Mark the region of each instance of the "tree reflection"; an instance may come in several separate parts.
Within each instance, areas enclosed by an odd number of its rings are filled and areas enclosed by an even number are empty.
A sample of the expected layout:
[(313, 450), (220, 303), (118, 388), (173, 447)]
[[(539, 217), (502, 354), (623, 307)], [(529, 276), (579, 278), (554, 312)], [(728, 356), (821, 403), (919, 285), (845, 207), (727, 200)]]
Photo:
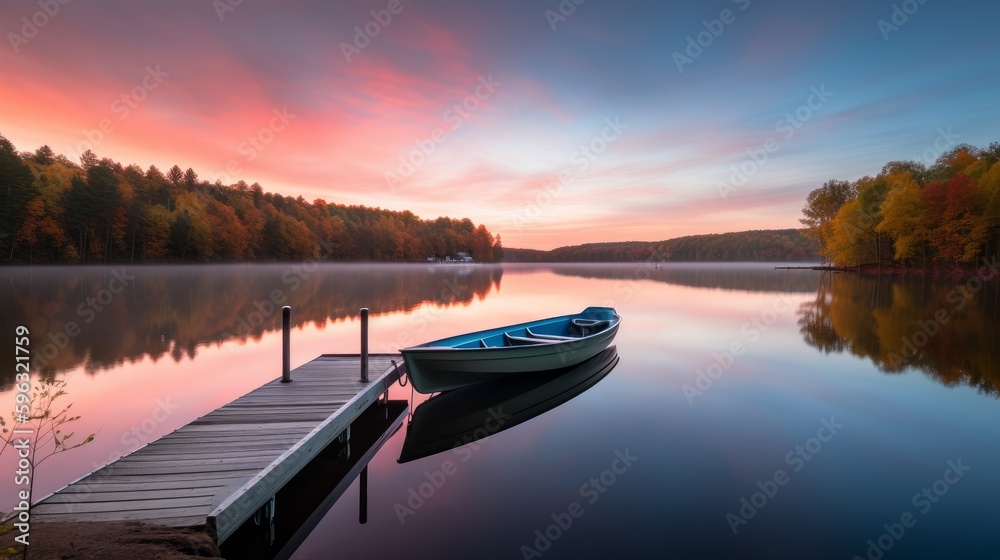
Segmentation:
[(828, 273), (823, 276), (815, 300), (802, 305), (798, 323), (805, 342), (826, 353), (847, 351), (856, 356), (869, 359), (884, 373), (899, 373), (911, 368), (920, 370), (948, 386), (969, 385), (984, 394), (1000, 397), (1000, 354), (996, 342), (1000, 337), (1000, 282), (974, 279), (955, 281), (935, 279), (924, 276), (891, 277)]
[[(0, 329), (11, 333), (16, 325), (27, 325), (32, 337), (33, 371), (48, 374), (83, 366), (89, 372), (150, 357), (155, 361), (167, 356), (178, 362), (185, 356), (194, 357), (200, 345), (259, 339), (267, 332), (281, 329), (281, 306), (291, 304), (293, 327), (314, 324), (320, 326), (357, 316), (360, 307), (368, 307), (373, 314), (407, 311), (427, 303), (440, 306), (467, 305), (499, 288), (503, 270), (499, 265), (369, 265), (307, 264), (255, 265), (102, 267), (44, 267), (9, 269), (5, 283)], [(13, 363), (10, 346), (0, 349), (0, 359)], [(10, 369), (0, 379), (9, 386), (14, 374)]]
[(775, 270), (773, 263), (665, 263), (644, 262), (640, 263), (582, 263), (562, 264), (551, 269), (554, 274), (599, 279), (612, 279), (628, 282), (650, 281), (692, 287), (752, 292), (796, 292), (801, 293), (814, 291), (818, 272), (804, 270), (795, 272)]

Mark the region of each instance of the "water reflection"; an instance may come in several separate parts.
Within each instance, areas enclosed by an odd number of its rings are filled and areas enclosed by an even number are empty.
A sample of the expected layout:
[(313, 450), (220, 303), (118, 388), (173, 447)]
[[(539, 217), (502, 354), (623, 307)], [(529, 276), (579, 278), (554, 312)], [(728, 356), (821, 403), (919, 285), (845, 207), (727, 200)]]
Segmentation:
[(550, 372), (512, 376), (442, 393), (430, 398), (416, 408), (409, 423), (399, 459), (400, 464), (452, 449), (503, 431), (532, 419), (566, 402), (589, 389), (610, 373), (619, 361), (616, 346), (611, 346), (597, 355), (566, 371)]
[[(307, 465), (275, 495), (272, 508), (251, 517), (222, 545), (225, 557), (246, 560), (272, 560), (289, 558), (313, 530), (328, 511), (343, 495), (356, 478), (360, 477), (367, 483), (367, 465), (386, 442), (401, 426), (408, 407), (405, 401), (391, 401), (373, 404), (352, 423), (350, 437), (345, 443), (338, 440), (332, 443)], [(363, 488), (358, 509), (363, 516), (367, 505), (367, 488)], [(359, 517), (359, 523), (365, 523), (364, 517)]]
[(756, 292), (813, 292), (816, 288), (816, 273), (809, 271), (775, 271), (773, 266), (759, 263), (640, 263), (634, 264), (608, 263), (604, 264), (566, 264), (551, 268), (555, 274), (600, 279), (616, 279), (624, 282), (651, 281), (691, 287)]
[[(295, 327), (313, 323), (322, 328), (326, 323), (356, 316), (360, 307), (369, 307), (372, 314), (407, 311), (426, 303), (450, 306), (484, 299), (492, 290), (499, 290), (503, 270), (500, 266), (328, 264), (187, 266), (99, 267), (50, 267), (12, 268), (5, 271), (6, 281), (0, 284), (4, 309), (0, 317), (0, 330), (12, 333), (16, 325), (27, 325), (32, 333), (34, 371), (51, 374), (83, 365), (90, 372), (150, 356), (154, 361), (168, 355), (177, 362), (185, 356), (194, 357), (200, 344), (257, 340), (266, 332), (280, 328), (281, 305), (293, 306), (292, 321)], [(0, 360), (13, 364), (12, 345), (0, 349)], [(13, 379), (13, 371), (6, 369), (0, 381), (9, 386)]]
[(847, 351), (856, 356), (869, 359), (883, 372), (896, 373), (912, 368), (920, 370), (948, 386), (967, 385), (976, 388), (980, 393), (1000, 397), (1000, 348), (996, 345), (1000, 337), (1000, 282), (938, 280), (926, 277), (871, 277), (848, 274), (824, 274), (814, 301), (804, 304), (800, 311), (800, 331), (806, 343), (826, 353)]

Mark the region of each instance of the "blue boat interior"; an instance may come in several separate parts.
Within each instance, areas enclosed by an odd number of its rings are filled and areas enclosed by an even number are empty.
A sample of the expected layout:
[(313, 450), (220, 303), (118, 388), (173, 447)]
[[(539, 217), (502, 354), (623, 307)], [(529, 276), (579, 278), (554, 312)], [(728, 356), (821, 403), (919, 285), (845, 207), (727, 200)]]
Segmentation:
[(487, 348), (555, 344), (576, 340), (601, 332), (610, 326), (611, 321), (607, 319), (588, 319), (575, 317), (504, 330), (493, 331), (477, 334), (483, 336), (470, 336), (468, 340), (455, 343), (452, 347), (457, 348)]

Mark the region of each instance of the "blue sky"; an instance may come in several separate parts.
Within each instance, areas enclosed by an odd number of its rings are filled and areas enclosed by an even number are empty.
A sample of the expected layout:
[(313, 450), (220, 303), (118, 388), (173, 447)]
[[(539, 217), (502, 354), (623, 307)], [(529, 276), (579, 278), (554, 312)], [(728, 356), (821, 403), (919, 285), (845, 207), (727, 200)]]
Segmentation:
[[(886, 161), (936, 156), (935, 146), (999, 141), (1000, 40), (995, 29), (1000, 10), (994, 3), (966, 1), (820, 2), (729, 0), (696, 3), (583, 1), (437, 2), (428, 0), (267, 3), (246, 0), (236, 6), (188, 0), (155, 5), (114, 2), (66, 4), (24, 43), (12, 38), (40, 8), (29, 1), (4, 10), (0, 23), (8, 38), (0, 62), (5, 81), (0, 87), (0, 131), (24, 151), (46, 144), (74, 159), (82, 147), (127, 164), (191, 167), (208, 180), (260, 182), (267, 190), (313, 199), (407, 210), (429, 219), (440, 215), (469, 217), (503, 236), (505, 245), (538, 248), (597, 241), (663, 239), (686, 234), (796, 226), (806, 194), (829, 179), (853, 179), (878, 172)], [(130, 91), (140, 94), (127, 118), (111, 110), (113, 101)], [(143, 76), (158, 65), (167, 76), (154, 89), (142, 90)], [(276, 109), (296, 116), (277, 131), (271, 118)], [(103, 119), (111, 119), (114, 131), (94, 136)], [(251, 159), (245, 147), (248, 137), (261, 143)]]

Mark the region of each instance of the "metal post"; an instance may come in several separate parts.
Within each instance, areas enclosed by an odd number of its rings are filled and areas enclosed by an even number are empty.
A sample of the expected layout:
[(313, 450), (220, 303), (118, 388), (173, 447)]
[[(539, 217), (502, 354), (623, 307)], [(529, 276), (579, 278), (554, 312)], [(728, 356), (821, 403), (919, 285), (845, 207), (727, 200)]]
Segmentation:
[(360, 475), (360, 490), (359, 513), (359, 524), (366, 524), (367, 520), (367, 490), (368, 466), (366, 465), (363, 469)]
[(282, 374), (282, 383), (288, 383), (292, 381), (290, 374), (290, 320), (291, 306), (284, 306), (282, 309), (283, 335), (283, 351)]
[(368, 354), (368, 320), (369, 308), (361, 308), (360, 312), (361, 332), (360, 368), (360, 382), (365, 383), (369, 383)]

